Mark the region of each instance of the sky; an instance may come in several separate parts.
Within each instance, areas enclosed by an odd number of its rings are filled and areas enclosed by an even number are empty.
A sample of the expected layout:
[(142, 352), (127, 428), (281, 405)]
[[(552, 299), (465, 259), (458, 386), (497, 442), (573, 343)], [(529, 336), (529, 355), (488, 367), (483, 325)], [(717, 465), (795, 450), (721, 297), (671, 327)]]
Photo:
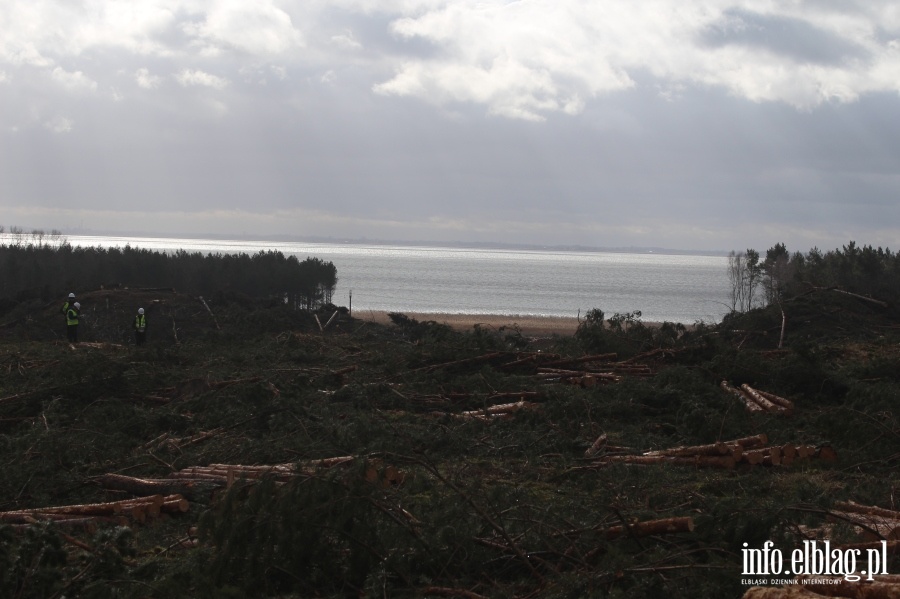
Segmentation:
[(690, 0), (327, 0), (5, 0), (0, 3), (0, 225), (30, 228), (195, 236), (286, 236), (409, 241), (507, 243), (718, 250), (766, 249), (781, 241), (792, 251), (839, 248), (850, 241), (898, 249), (900, 238), (900, 4), (895, 0)]

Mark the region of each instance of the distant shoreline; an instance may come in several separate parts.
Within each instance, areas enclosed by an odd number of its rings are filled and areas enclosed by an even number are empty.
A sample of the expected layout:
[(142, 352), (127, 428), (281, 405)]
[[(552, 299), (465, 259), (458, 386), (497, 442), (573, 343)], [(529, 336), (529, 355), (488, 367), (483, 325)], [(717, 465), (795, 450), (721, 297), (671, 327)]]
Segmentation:
[(365, 238), (341, 238), (314, 236), (272, 235), (185, 234), (176, 234), (96, 231), (87, 229), (77, 229), (71, 232), (61, 233), (64, 238), (118, 238), (171, 240), (188, 239), (198, 241), (217, 241), (222, 242), (319, 244), (341, 246), (376, 246), (410, 248), (462, 249), (500, 251), (562, 252), (682, 255), (726, 257), (729, 253), (725, 250), (678, 249), (652, 246), (591, 246), (585, 245), (508, 243), (502, 242), (447, 241), (371, 239)]
[[(575, 317), (524, 315), (472, 314), (427, 313), (409, 312), (403, 312), (406, 316), (421, 321), (434, 321), (439, 323), (446, 324), (456, 330), (464, 331), (471, 330), (476, 324), (488, 330), (498, 330), (503, 326), (512, 331), (517, 327), (522, 334), (528, 336), (569, 336), (574, 334), (579, 324), (579, 319)], [(369, 310), (355, 310), (352, 316), (358, 320), (383, 324), (391, 324), (388, 312)]]

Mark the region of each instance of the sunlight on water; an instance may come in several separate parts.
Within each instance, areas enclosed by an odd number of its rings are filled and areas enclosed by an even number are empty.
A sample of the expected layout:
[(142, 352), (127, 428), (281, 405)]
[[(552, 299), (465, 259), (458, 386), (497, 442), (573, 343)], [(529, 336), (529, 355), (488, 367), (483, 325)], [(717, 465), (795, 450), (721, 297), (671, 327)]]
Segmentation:
[(277, 251), (300, 258), (315, 257), (335, 263), (339, 279), (334, 301), (347, 306), (351, 289), (354, 311), (367, 310), (409, 312), (573, 316), (600, 307), (607, 315), (641, 310), (643, 321), (716, 322), (728, 311), (727, 258), (720, 256), (681, 255), (453, 248), (222, 240), (69, 236), (72, 245), (112, 248), (129, 246), (167, 252), (178, 251), (227, 254)]

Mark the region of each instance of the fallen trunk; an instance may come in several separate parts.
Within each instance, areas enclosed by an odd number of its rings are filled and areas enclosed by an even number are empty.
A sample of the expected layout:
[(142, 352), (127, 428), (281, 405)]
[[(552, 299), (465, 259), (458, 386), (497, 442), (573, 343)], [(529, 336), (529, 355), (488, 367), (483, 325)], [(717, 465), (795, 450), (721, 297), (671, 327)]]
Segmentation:
[(637, 537), (666, 534), (693, 532), (695, 526), (692, 517), (676, 517), (664, 519), (638, 522), (633, 524), (616, 526), (608, 528), (605, 532), (606, 538), (612, 540), (626, 535)]
[(720, 468), (723, 469), (733, 469), (735, 466), (735, 460), (730, 456), (695, 456), (689, 457), (667, 456), (625, 455), (619, 455), (615, 456), (607, 456), (602, 459), (606, 463), (618, 462), (623, 463), (644, 465), (661, 464), (669, 464), (687, 466)]
[(900, 511), (896, 511), (874, 506), (863, 505), (852, 501), (838, 501), (834, 503), (834, 507), (845, 512), (850, 512), (863, 514), (874, 515), (896, 520), (900, 520)]
[(197, 479), (180, 480), (176, 477), (164, 479), (144, 479), (109, 473), (91, 479), (105, 489), (124, 491), (133, 495), (141, 496), (156, 495), (182, 495), (195, 500), (199, 497), (205, 497), (223, 485), (208, 479), (201, 480)]
[(719, 441), (711, 444), (692, 446), (685, 446), (647, 452), (644, 453), (645, 456), (696, 456), (700, 455), (711, 456), (721, 456), (730, 455), (737, 461), (743, 453), (743, 449), (741, 445), (733, 442), (723, 442)]
[(740, 400), (748, 411), (752, 413), (764, 411), (764, 408), (749, 397), (742, 393), (737, 389), (730, 385), (727, 381), (723, 380), (720, 384), (720, 386), (724, 391)]
[(778, 412), (790, 415), (792, 411), (785, 407), (772, 401), (748, 385), (746, 384), (742, 384), (741, 389), (745, 394), (749, 395), (751, 399), (757, 403), (765, 410), (771, 412)]

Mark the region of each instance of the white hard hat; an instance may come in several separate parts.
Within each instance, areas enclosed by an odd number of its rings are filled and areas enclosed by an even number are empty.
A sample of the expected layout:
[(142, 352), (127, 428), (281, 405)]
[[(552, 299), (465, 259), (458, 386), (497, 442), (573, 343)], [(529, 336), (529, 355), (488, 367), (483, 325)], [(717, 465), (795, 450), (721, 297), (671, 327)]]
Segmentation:
[(138, 314), (144, 314), (144, 310), (143, 308), (139, 308), (138, 310)]
[(68, 297), (69, 299), (73, 299), (75, 298), (75, 294), (73, 293), (69, 293)]
[(79, 302), (76, 302), (73, 304), (76, 309), (80, 309), (81, 306)]

